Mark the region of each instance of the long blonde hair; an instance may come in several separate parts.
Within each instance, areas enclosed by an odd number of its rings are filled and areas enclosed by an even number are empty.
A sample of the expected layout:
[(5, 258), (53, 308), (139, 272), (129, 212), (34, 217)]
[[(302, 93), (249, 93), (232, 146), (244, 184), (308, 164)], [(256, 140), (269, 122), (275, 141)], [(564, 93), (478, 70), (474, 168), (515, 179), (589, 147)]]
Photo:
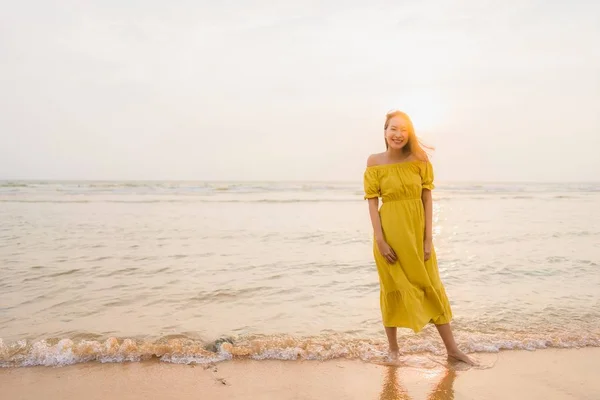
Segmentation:
[[(430, 158), (426, 149), (433, 152), (434, 148), (428, 145), (423, 144), (416, 135), (412, 121), (406, 113), (398, 110), (387, 112), (384, 127), (384, 132), (387, 130), (390, 120), (395, 117), (401, 117), (407, 122), (408, 142), (403, 150), (406, 151), (406, 149), (419, 160), (426, 161)], [(387, 139), (384, 135), (385, 144), (387, 150), (389, 147)]]

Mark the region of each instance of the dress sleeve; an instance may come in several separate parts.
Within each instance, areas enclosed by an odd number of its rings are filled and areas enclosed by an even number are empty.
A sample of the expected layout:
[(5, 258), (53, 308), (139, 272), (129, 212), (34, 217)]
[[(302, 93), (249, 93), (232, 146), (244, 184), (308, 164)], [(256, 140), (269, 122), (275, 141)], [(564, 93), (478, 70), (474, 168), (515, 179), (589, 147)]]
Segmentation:
[(376, 170), (372, 169), (367, 169), (364, 174), (364, 199), (367, 199), (380, 197), (380, 188), (378, 176)]
[(434, 173), (432, 164), (428, 161), (427, 162), (426, 161), (421, 169), (422, 188), (425, 189), (432, 190), (435, 188), (434, 181)]

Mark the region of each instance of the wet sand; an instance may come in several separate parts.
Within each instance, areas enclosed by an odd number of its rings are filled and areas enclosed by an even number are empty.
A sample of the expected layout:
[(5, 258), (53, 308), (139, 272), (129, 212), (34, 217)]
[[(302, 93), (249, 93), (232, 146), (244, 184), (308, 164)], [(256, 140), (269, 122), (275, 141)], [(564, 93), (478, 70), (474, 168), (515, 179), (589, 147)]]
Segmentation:
[(264, 361), (240, 360), (211, 365), (180, 365), (151, 361), (139, 363), (105, 364), (91, 363), (62, 367), (0, 368), (0, 397), (7, 400), (20, 399), (124, 399), (211, 399), (377, 399), (381, 400), (404, 399), (456, 400), (465, 399), (544, 399), (600, 399), (600, 380), (597, 376), (600, 357), (600, 348), (524, 351), (508, 351), (497, 354), (481, 354), (476, 356), (490, 368), (466, 370), (457, 366), (440, 365), (433, 368), (405, 367), (391, 367), (350, 360), (312, 361)]

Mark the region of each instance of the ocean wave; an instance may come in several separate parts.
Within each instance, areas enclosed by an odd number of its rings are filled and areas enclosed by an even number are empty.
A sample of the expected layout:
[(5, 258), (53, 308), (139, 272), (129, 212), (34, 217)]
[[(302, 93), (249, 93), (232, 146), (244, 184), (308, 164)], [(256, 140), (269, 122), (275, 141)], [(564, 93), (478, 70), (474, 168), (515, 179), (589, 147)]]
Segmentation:
[(29, 184), (18, 182), (0, 182), (0, 188), (26, 188), (30, 186)]
[[(350, 181), (303, 181), (229, 181), (116, 181), (0, 181), (0, 188), (25, 188), (49, 190), (71, 190), (87, 192), (103, 192), (116, 190), (147, 189), (151, 191), (203, 191), (253, 193), (264, 192), (317, 192), (346, 191), (362, 195), (362, 180), (357, 179)], [(453, 184), (448, 182), (439, 182), (437, 188), (442, 191), (457, 194), (479, 193), (484, 195), (493, 194), (524, 196), (546, 193), (555, 193), (561, 195), (570, 195), (575, 192), (580, 193), (589, 193), (600, 192), (600, 183), (596, 182), (582, 183), (507, 183), (503, 184), (489, 183), (474, 184), (464, 183)]]
[(56, 190), (71, 190), (85, 192), (95, 192), (118, 191), (136, 189), (147, 189), (151, 191), (193, 191), (235, 192), (246, 193), (273, 192), (313, 192), (347, 190), (358, 190), (363, 186), (359, 181), (351, 182), (301, 182), (285, 181), (263, 182), (229, 182), (207, 181), (29, 181), (25, 182), (13, 181), (0, 181), (0, 188), (26, 188)]
[(149, 204), (166, 203), (268, 203), (278, 204), (295, 203), (313, 203), (362, 202), (362, 198), (347, 198), (343, 199), (337, 198), (321, 198), (299, 199), (223, 199), (215, 198), (211, 199), (203, 198), (162, 199), (150, 199), (146, 200), (140, 199), (125, 200), (103, 199), (96, 198), (87, 200), (79, 199), (80, 200), (62, 199), (0, 199), (0, 203), (25, 203), (76, 204), (101, 203)]
[[(0, 367), (61, 366), (93, 361), (107, 363), (137, 362), (155, 358), (165, 362), (184, 364), (205, 364), (237, 359), (270, 360), (308, 360), (355, 359), (370, 361), (380, 358), (385, 353), (387, 346), (384, 340), (350, 337), (342, 335), (334, 335), (314, 337), (299, 337), (280, 335), (253, 336), (237, 338), (224, 338), (208, 343), (195, 338), (178, 335), (154, 340), (110, 337), (104, 340), (92, 336), (88, 339), (79, 337), (41, 340), (30, 342), (24, 339), (6, 345), (0, 338)], [(504, 350), (532, 350), (550, 348), (600, 347), (600, 333), (558, 336), (553, 338), (538, 334), (483, 334), (462, 332), (456, 336), (464, 351), (471, 353), (494, 353)], [(444, 355), (444, 350), (437, 339), (427, 335), (399, 338), (402, 355), (416, 355), (423, 354)]]
[[(211, 190), (200, 192), (184, 192), (180, 191), (166, 192), (60, 192), (60, 194), (45, 193), (41, 194), (38, 192), (13, 194), (7, 193), (0, 198), (0, 203), (51, 204), (100, 204), (104, 203), (125, 204), (181, 204), (216, 203), (264, 203), (269, 204), (322, 203), (356, 203), (364, 201), (361, 193), (344, 190), (324, 191), (320, 193), (315, 192), (312, 196), (308, 197), (304, 194), (295, 195), (291, 193), (273, 191), (259, 196), (261, 192), (229, 192), (225, 190), (221, 192)], [(452, 193), (439, 191), (434, 194), (434, 202), (477, 200), (483, 201), (493, 199), (502, 200), (541, 201), (565, 201), (585, 198), (577, 195), (554, 195), (542, 194), (520, 195), (499, 195), (495, 193)]]

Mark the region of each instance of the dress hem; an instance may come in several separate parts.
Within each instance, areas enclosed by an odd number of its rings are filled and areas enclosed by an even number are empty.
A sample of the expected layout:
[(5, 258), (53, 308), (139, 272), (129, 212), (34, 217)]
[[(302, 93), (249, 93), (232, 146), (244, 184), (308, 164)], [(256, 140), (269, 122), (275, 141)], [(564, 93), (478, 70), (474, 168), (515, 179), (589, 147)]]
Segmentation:
[[(442, 325), (451, 322), (453, 315), (443, 286), (439, 288), (427, 287), (420, 290), (402, 291), (398, 290), (389, 292), (380, 291), (380, 305), (383, 323), (385, 327), (407, 328), (412, 330), (417, 333), (424, 329), (428, 324)], [(389, 311), (393, 311), (393, 315), (386, 316)]]

